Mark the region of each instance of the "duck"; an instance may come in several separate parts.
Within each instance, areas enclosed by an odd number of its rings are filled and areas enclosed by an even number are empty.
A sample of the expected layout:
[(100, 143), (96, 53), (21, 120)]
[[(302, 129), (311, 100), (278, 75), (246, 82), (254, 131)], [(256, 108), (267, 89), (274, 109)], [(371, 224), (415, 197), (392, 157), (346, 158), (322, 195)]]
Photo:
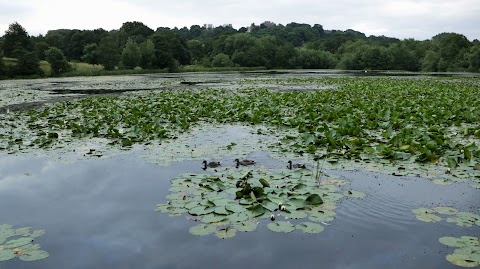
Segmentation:
[(253, 160), (244, 159), (246, 160), (240, 160), (237, 158), (238, 159), (235, 159), (236, 164), (237, 162), (237, 166), (241, 165), (243, 166), (254, 165), (255, 163), (255, 161)]
[(297, 163), (298, 164), (293, 164), (291, 160), (289, 160), (288, 163), (289, 164), (288, 167), (289, 169), (296, 168), (300, 168), (304, 169), (306, 168), (305, 164)]
[(215, 168), (220, 166), (222, 164), (219, 162), (214, 162), (216, 161), (208, 162), (205, 160), (201, 163), (204, 164), (204, 169), (207, 169), (207, 167), (211, 168)]

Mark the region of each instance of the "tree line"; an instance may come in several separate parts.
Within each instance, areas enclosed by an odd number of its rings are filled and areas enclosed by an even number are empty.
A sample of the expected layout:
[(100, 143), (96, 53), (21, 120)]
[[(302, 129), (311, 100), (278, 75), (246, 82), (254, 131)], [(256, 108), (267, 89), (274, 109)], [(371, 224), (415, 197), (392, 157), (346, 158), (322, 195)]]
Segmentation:
[[(43, 75), (38, 62), (44, 60), (50, 64), (52, 76), (59, 75), (72, 69), (69, 62), (84, 62), (94, 65), (102, 65), (105, 70), (141, 68), (146, 69), (167, 69), (173, 72), (178, 70), (180, 66), (193, 65), (207, 67), (257, 67), (287, 69), (295, 68), (312, 69), (329, 69), (333, 68), (353, 70), (399, 70), (432, 72), (459, 71), (480, 72), (480, 43), (477, 39), (470, 41), (463, 35), (456, 33), (441, 33), (428, 40), (400, 39), (382, 36), (367, 36), (360, 32), (349, 29), (345, 31), (336, 30), (326, 31), (319, 23), (312, 26), (308, 24), (290, 23), (286, 25), (268, 23), (235, 29), (230, 26), (221, 26), (209, 29), (195, 24), (189, 28), (171, 28), (160, 27), (154, 30), (140, 22), (125, 22), (118, 30), (107, 31), (103, 29), (89, 30), (77, 30), (61, 29), (48, 31), (46, 35), (30, 36), (24, 28), (17, 22), (12, 23), (0, 39), (0, 78), (33, 75)], [(3, 57), (16, 59), (16, 63), (8, 65), (1, 61)]]

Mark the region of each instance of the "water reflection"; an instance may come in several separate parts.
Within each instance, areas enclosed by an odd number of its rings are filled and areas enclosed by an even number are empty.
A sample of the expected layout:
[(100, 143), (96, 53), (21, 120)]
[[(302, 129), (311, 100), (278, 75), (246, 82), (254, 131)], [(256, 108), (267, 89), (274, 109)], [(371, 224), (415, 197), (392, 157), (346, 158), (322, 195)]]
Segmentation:
[[(195, 237), (189, 234), (188, 228), (197, 224), (182, 217), (171, 217), (154, 211), (155, 205), (165, 201), (170, 179), (185, 172), (202, 173), (200, 162), (183, 162), (166, 168), (150, 164), (133, 152), (128, 155), (105, 160), (88, 160), (70, 164), (64, 164), (44, 158), (5, 156), (0, 159), (0, 222), (47, 231), (38, 241), (50, 254), (49, 259), (29, 263), (16, 260), (0, 263), (0, 269), (41, 268), (242, 268), (248, 267), (305, 268), (455, 268), (445, 260), (447, 249), (438, 243), (438, 238), (447, 235), (478, 235), (478, 228), (461, 228), (445, 222), (430, 224), (416, 221), (410, 209), (443, 202), (461, 209), (479, 204), (478, 191), (460, 184), (446, 188), (421, 179), (385, 177), (375, 178), (373, 174), (354, 172), (337, 172), (353, 180), (352, 188), (369, 194), (365, 200), (345, 200), (337, 206), (337, 218), (318, 235), (309, 235), (298, 232), (279, 234), (271, 232), (265, 227), (268, 221), (263, 220), (255, 232), (239, 233), (232, 239), (222, 240), (212, 236)], [(272, 159), (264, 165), (272, 167), (284, 167), (283, 163)]]

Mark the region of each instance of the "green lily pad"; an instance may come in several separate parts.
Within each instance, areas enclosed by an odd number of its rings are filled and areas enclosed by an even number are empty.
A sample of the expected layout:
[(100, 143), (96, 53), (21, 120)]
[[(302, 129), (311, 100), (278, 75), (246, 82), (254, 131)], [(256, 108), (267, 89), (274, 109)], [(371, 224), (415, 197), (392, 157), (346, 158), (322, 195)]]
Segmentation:
[(453, 237), (443, 237), (439, 239), (439, 242), (445, 245), (452, 247), (464, 247), (465, 245), (465, 244), (461, 239)]
[(215, 233), (218, 238), (225, 239), (234, 237), (236, 234), (236, 230), (232, 228), (228, 228), (230, 229), (225, 229), (219, 230)]
[(0, 262), (3, 261), (5, 261), (13, 259), (16, 257), (13, 250), (11, 249), (0, 249)]
[(265, 213), (265, 209), (261, 204), (257, 204), (257, 205), (246, 208), (248, 209), (247, 213), (251, 215), (253, 217), (257, 217), (263, 215)]
[(277, 221), (270, 223), (267, 225), (268, 229), (274, 232), (279, 232), (288, 233), (294, 231), (295, 229), (294, 225), (289, 222), (285, 221)]
[(445, 186), (454, 184), (452, 183), (454, 182), (447, 180), (449, 179), (436, 179), (438, 180), (433, 180), (434, 183), (438, 185), (443, 185)]
[(440, 214), (450, 215), (454, 215), (459, 211), (454, 208), (450, 207), (436, 207), (435, 206), (434, 211)]
[(296, 225), (296, 229), (302, 230), (304, 233), (308, 233), (315, 234), (322, 232), (324, 229), (325, 228), (321, 225), (316, 223), (308, 222), (304, 222)]
[(351, 190), (347, 191), (346, 190), (343, 194), (348, 197), (359, 198), (363, 198), (367, 195), (365, 193), (357, 191)]
[(220, 222), (226, 219), (226, 217), (224, 216), (212, 214), (207, 214), (209, 215), (204, 215), (201, 220), (204, 223), (213, 223)]
[(235, 229), (241, 232), (248, 232), (255, 231), (257, 228), (258, 224), (257, 222), (253, 220), (248, 220), (250, 221), (244, 221), (240, 223), (234, 223), (233, 226)]
[(209, 224), (200, 224), (190, 228), (189, 231), (192, 235), (202, 236), (211, 234), (215, 232), (216, 232), (216, 226)]
[(19, 259), (23, 261), (34, 261), (44, 259), (49, 257), (49, 253), (45, 251), (41, 250), (32, 250), (34, 251), (29, 251), (19, 256)]
[(319, 205), (323, 203), (323, 201), (321, 197), (317, 194), (313, 194), (309, 196), (306, 199), (306, 203), (309, 205)]
[(209, 214), (213, 212), (214, 212), (215, 209), (212, 207), (211, 207), (197, 206), (199, 207), (195, 207), (189, 210), (188, 213), (192, 215), (197, 216)]
[(438, 222), (442, 220), (442, 218), (433, 214), (427, 213), (423, 213), (425, 214), (417, 214), (416, 217), (419, 220), (425, 222)]
[(283, 217), (291, 219), (302, 219), (307, 217), (309, 215), (306, 212), (298, 210), (294, 210), (296, 211), (282, 211), (281, 214)]
[(23, 237), (18, 239), (7, 241), (4, 245), (4, 247), (10, 249), (21, 247), (25, 245), (30, 244), (33, 240), (33, 238), (29, 237)]
[(464, 254), (450, 254), (446, 256), (447, 261), (448, 261), (453, 264), (458, 266), (463, 267), (471, 268), (475, 267), (479, 265), (479, 262), (477, 262), (472, 260), (471, 261), (469, 256)]

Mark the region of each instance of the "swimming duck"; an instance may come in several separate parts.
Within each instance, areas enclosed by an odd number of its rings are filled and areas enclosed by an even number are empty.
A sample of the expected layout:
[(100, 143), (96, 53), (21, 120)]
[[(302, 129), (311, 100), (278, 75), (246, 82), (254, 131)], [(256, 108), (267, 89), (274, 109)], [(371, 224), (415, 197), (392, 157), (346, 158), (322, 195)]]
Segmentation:
[(297, 163), (299, 164), (293, 164), (291, 160), (288, 161), (289, 166), (288, 167), (289, 169), (296, 168), (300, 168), (304, 169), (306, 168), (305, 164)]
[(237, 166), (241, 165), (243, 166), (254, 165), (255, 163), (255, 161), (253, 160), (243, 160), (235, 159), (235, 161), (237, 164)]
[(205, 159), (202, 163), (204, 164), (204, 169), (207, 169), (207, 167), (212, 168), (218, 167), (222, 164), (220, 162), (216, 162), (212, 161), (213, 162), (207, 162)]

